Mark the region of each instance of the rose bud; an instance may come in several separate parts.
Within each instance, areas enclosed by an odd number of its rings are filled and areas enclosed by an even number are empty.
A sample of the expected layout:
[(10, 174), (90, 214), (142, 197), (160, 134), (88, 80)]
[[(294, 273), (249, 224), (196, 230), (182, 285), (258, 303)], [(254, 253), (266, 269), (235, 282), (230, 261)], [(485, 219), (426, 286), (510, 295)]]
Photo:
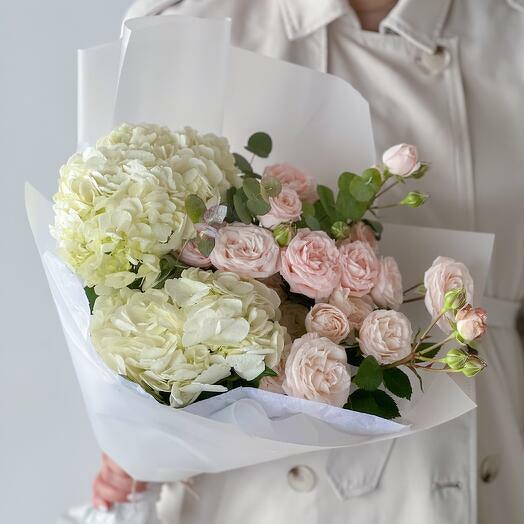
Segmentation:
[(283, 247), (287, 246), (292, 240), (296, 233), (296, 229), (294, 225), (288, 223), (284, 223), (277, 226), (273, 229), (273, 236), (278, 244)]
[(444, 300), (444, 304), (443, 309), (446, 311), (454, 311), (463, 308), (466, 304), (466, 293), (464, 288), (456, 288), (452, 289), (445, 294)]
[(391, 173), (391, 174), (406, 177), (418, 170), (420, 166), (417, 150), (415, 146), (407, 144), (399, 144), (394, 146), (393, 146), (384, 152), (382, 160), (385, 165)]
[(448, 351), (446, 355), (442, 360), (442, 362), (446, 363), (451, 369), (456, 370), (462, 370), (469, 358), (469, 354), (461, 348), (455, 348)]
[(414, 208), (418, 207), (422, 205), (426, 202), (429, 197), (429, 195), (418, 192), (409, 192), (398, 204), (408, 206)]
[(456, 330), (461, 342), (470, 342), (482, 336), (486, 330), (487, 312), (482, 308), (474, 308), (470, 305), (467, 305), (457, 312), (456, 319)]
[(331, 231), (336, 240), (340, 240), (346, 238), (350, 235), (351, 231), (351, 228), (345, 222), (341, 221), (336, 221), (338, 222), (333, 223), (331, 227)]
[(470, 378), (476, 375), (486, 367), (486, 364), (483, 360), (476, 356), (470, 355), (469, 359), (463, 367), (462, 372), (466, 377)]

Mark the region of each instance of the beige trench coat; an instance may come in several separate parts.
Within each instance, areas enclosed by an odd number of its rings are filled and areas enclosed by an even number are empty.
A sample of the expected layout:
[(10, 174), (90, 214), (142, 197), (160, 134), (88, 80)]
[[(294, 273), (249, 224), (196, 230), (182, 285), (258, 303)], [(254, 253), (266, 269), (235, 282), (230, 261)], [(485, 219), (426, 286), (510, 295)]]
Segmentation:
[(416, 216), (417, 224), (497, 233), (488, 296), (490, 334), (483, 347), (490, 366), (478, 382), (479, 411), (420, 435), (348, 450), (314, 454), (217, 475), (194, 478), (191, 491), (182, 485), (166, 487), (161, 509), (165, 522), (187, 524), (338, 523), (487, 523), (516, 524), (524, 521), (524, 370), (521, 344), (514, 328), (519, 304), (524, 294), (524, 174), (524, 0), (401, 0), (381, 24), (379, 33), (363, 31), (346, 0), (138, 0), (131, 8), (127, 17), (163, 14), (194, 14), (200, 16), (230, 16), (233, 21), (233, 40), (236, 45), (340, 76), (355, 85), (370, 102), (378, 152), (401, 140), (417, 144), (423, 158), (432, 162), (431, 175), (422, 180), (432, 200)]

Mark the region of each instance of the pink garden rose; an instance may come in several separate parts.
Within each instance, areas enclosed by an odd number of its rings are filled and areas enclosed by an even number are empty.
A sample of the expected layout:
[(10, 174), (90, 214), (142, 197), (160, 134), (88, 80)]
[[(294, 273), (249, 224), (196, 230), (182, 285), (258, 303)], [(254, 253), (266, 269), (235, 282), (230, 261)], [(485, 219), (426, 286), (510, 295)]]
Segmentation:
[(351, 296), (349, 290), (340, 286), (334, 290), (328, 300), (329, 304), (334, 305), (344, 313), (348, 319), (351, 329), (360, 329), (365, 318), (373, 311), (374, 307), (372, 299), (367, 295), (360, 297)]
[(455, 319), (458, 333), (466, 343), (470, 342), (481, 337), (486, 331), (487, 312), (482, 308), (474, 308), (469, 304), (457, 312)]
[(371, 247), (367, 242), (357, 241), (353, 242), (346, 240), (339, 246), (341, 273), (341, 286), (348, 289), (352, 296), (361, 297), (369, 293), (377, 282), (380, 265), (377, 256)]
[(283, 186), (279, 194), (275, 197), (269, 197), (269, 203), (272, 209), (266, 214), (258, 217), (260, 225), (269, 229), (273, 229), (281, 223), (290, 222), (294, 222), (300, 219), (302, 208), (302, 203), (296, 191), (288, 186)]
[(402, 313), (392, 310), (376, 310), (365, 319), (359, 333), (359, 338), (360, 348), (363, 354), (367, 356), (372, 355), (381, 365), (390, 364), (406, 357), (411, 353), (412, 329), (409, 319)]
[(329, 296), (340, 281), (340, 270), (339, 253), (335, 243), (324, 231), (312, 231), (308, 229), (300, 229), (287, 247), (282, 251), (281, 262), (281, 274), (290, 286), (292, 292), (299, 293), (315, 299)]
[(208, 268), (212, 265), (210, 259), (206, 257), (199, 251), (197, 247), (193, 241), (188, 241), (184, 246), (182, 250), (179, 255), (179, 259), (184, 263), (192, 267)]
[(376, 253), (378, 249), (378, 242), (376, 238), (375, 234), (373, 230), (370, 226), (363, 222), (359, 221), (351, 226), (351, 241), (358, 241), (367, 242), (372, 248)]
[(253, 225), (245, 225), (241, 223), (233, 223), (220, 229), (215, 240), (215, 245), (210, 257), (212, 264), (218, 269), (234, 272), (243, 277), (266, 278), (277, 272), (279, 268), (280, 250), (271, 233), (266, 229)]
[(313, 203), (318, 200), (318, 196), (316, 186), (316, 182), (312, 177), (308, 176), (298, 168), (286, 163), (270, 165), (266, 167), (262, 179), (273, 177), (279, 180), (283, 187), (287, 187), (296, 191), (302, 201)]
[(421, 167), (418, 158), (418, 153), (415, 146), (407, 144), (398, 144), (386, 150), (383, 155), (383, 162), (392, 174), (405, 177), (410, 175)]
[(330, 340), (315, 333), (309, 333), (294, 341), (285, 365), (285, 378), (282, 386), (285, 393), (290, 396), (324, 403), (339, 407), (344, 406), (348, 399), (351, 381), (345, 349)]
[(376, 305), (383, 308), (399, 309), (403, 301), (403, 294), (402, 277), (397, 262), (393, 257), (388, 256), (380, 258), (380, 267), (377, 282), (371, 292), (371, 296)]
[(350, 324), (348, 318), (340, 309), (333, 305), (324, 303), (317, 303), (312, 308), (307, 315), (305, 321), (305, 325), (308, 332), (313, 333), (317, 333), (320, 337), (325, 337), (337, 344), (347, 338), (350, 332)]
[[(444, 299), (447, 292), (454, 289), (464, 289), (467, 303), (471, 302), (473, 298), (474, 287), (473, 280), (467, 267), (462, 263), (447, 257), (437, 257), (430, 268), (425, 272), (424, 279), (424, 285), (426, 289), (425, 302), (426, 307), (432, 318), (436, 318), (441, 311), (444, 305)], [(450, 321), (454, 321), (454, 313), (451, 311), (439, 320), (438, 325), (445, 333), (451, 333)]]

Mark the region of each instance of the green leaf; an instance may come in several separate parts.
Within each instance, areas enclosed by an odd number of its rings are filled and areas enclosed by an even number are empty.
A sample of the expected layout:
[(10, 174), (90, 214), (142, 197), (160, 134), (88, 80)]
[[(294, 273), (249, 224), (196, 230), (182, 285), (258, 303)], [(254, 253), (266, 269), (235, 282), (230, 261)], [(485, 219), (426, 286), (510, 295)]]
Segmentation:
[(247, 209), (251, 212), (253, 216), (259, 216), (267, 214), (271, 210), (271, 206), (260, 196), (253, 198), (249, 198), (247, 202)]
[(174, 256), (170, 254), (165, 254), (160, 260), (160, 273), (152, 288), (158, 289), (162, 289), (164, 285), (166, 280), (172, 278), (177, 278), (181, 276), (182, 271), (188, 267)]
[[(434, 358), (439, 352), (441, 348), (442, 347), (438, 347), (428, 352), (423, 354), (424, 357), (429, 358)], [(425, 342), (420, 344), (417, 350), (417, 353), (430, 347), (434, 345), (436, 343), (432, 342)]]
[(393, 398), (382, 390), (368, 391), (361, 389), (359, 389), (350, 395), (349, 403), (352, 410), (378, 416), (387, 419), (391, 419), (401, 416), (396, 403)]
[(364, 170), (361, 176), (361, 179), (373, 187), (374, 191), (377, 192), (381, 188), (382, 184), (382, 178), (380, 172), (375, 168), (369, 168)]
[(338, 180), (338, 184), (339, 190), (346, 193), (350, 193), (350, 187), (352, 180), (358, 176), (358, 175), (355, 174), (350, 172), (344, 172), (339, 176)]
[(238, 189), (234, 187), (230, 187), (226, 192), (226, 199), (227, 209), (226, 222), (230, 223), (237, 222), (240, 220), (235, 210), (234, 201), (234, 196)]
[(276, 372), (272, 369), (267, 366), (266, 366), (264, 371), (261, 373), (254, 379), (250, 381), (243, 381), (243, 386), (250, 387), (259, 388), (260, 384), (260, 380), (264, 377), (273, 377), (278, 376), (278, 373)]
[(318, 185), (317, 189), (319, 196), (320, 202), (326, 214), (332, 222), (337, 220), (337, 214), (335, 208), (335, 203), (333, 191), (329, 187), (322, 185)]
[(348, 192), (340, 191), (337, 197), (336, 206), (337, 211), (344, 221), (350, 220), (353, 221), (359, 221), (368, 209), (368, 202), (359, 202)]
[(261, 189), (260, 182), (256, 179), (251, 177), (243, 179), (242, 188), (248, 200), (260, 197), (261, 193)]
[(237, 190), (233, 197), (234, 208), (239, 218), (243, 223), (247, 225), (252, 223), (252, 216), (249, 211), (246, 204), (247, 200), (245, 194), (242, 190)]
[(314, 205), (308, 202), (303, 202), (302, 205), (302, 215), (305, 216), (314, 216), (315, 214), (315, 209)]
[(267, 158), (270, 154), (272, 150), (272, 140), (270, 136), (266, 133), (262, 132), (257, 132), (250, 136), (248, 140), (248, 143), (245, 149), (259, 157), (263, 158)]
[(213, 250), (215, 245), (215, 240), (212, 238), (199, 238), (195, 240), (195, 242), (196, 246), (202, 255), (206, 257), (210, 257), (209, 256)]
[(352, 197), (359, 202), (370, 202), (375, 195), (376, 191), (373, 185), (361, 177), (355, 177), (352, 181), (350, 185), (350, 190)]
[(203, 200), (198, 196), (194, 194), (191, 194), (186, 197), (185, 202), (185, 206), (187, 214), (193, 223), (200, 223), (207, 209), (205, 204)]
[(262, 191), (262, 195), (266, 198), (271, 197), (275, 197), (279, 195), (282, 189), (282, 185), (280, 181), (275, 177), (266, 177), (261, 183)]
[(427, 172), (429, 169), (429, 164), (425, 163), (422, 163), (420, 168), (409, 176), (415, 179), (419, 179), (423, 177)]
[(370, 391), (374, 391), (381, 385), (383, 378), (383, 371), (376, 359), (372, 356), (367, 356), (362, 362), (353, 380), (356, 385), (365, 390)]
[(233, 153), (234, 158), (235, 160), (235, 164), (236, 166), (242, 173), (249, 174), (253, 173), (252, 167), (248, 160), (243, 156), (237, 153)]
[(310, 215), (307, 215), (303, 217), (306, 226), (312, 230), (318, 230), (322, 229), (321, 225), (318, 219), (314, 216)]
[(397, 367), (393, 368), (386, 368), (383, 373), (384, 383), (388, 390), (398, 397), (403, 398), (410, 399), (412, 394), (412, 387), (408, 376), (402, 370)]
[(94, 305), (97, 298), (98, 297), (94, 290), (94, 287), (86, 287), (88, 286), (84, 287), (84, 290), (88, 299), (91, 314), (93, 311)]

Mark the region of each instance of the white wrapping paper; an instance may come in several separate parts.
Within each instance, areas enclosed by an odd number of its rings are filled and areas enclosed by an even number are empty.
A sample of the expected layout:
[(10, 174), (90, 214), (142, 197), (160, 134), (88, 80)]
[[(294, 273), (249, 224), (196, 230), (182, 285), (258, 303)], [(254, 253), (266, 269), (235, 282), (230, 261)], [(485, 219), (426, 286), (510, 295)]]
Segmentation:
[[(374, 163), (374, 150), (368, 106), (359, 93), (343, 80), (229, 47), (229, 21), (171, 17), (132, 20), (125, 29), (121, 42), (79, 52), (79, 145), (90, 144), (121, 121), (160, 123), (175, 129), (188, 125), (229, 136), (235, 151), (240, 151), (250, 133), (261, 130), (271, 133), (275, 147), (270, 161), (290, 161), (310, 172), (322, 183), (332, 185), (342, 170), (360, 170)], [(159, 482), (183, 479), (199, 474), (219, 472), (307, 452), (354, 445), (407, 435), (448, 421), (474, 408), (474, 403), (450, 377), (440, 374), (428, 378), (425, 395), (416, 394), (413, 401), (401, 403), (402, 419), (393, 421), (249, 388), (235, 390), (178, 410), (159, 404), (138, 386), (111, 372), (100, 359), (89, 340), (89, 306), (80, 281), (54, 254), (55, 245), (47, 229), (53, 218), (50, 202), (30, 186), (25, 192), (28, 214), (95, 434), (101, 448), (136, 479)], [(398, 259), (407, 284), (417, 283), (436, 255), (453, 256), (470, 267), (478, 291), (482, 292), (488, 268), (493, 237), (472, 233), (387, 226), (381, 251)], [(412, 249), (416, 240), (421, 249)]]

